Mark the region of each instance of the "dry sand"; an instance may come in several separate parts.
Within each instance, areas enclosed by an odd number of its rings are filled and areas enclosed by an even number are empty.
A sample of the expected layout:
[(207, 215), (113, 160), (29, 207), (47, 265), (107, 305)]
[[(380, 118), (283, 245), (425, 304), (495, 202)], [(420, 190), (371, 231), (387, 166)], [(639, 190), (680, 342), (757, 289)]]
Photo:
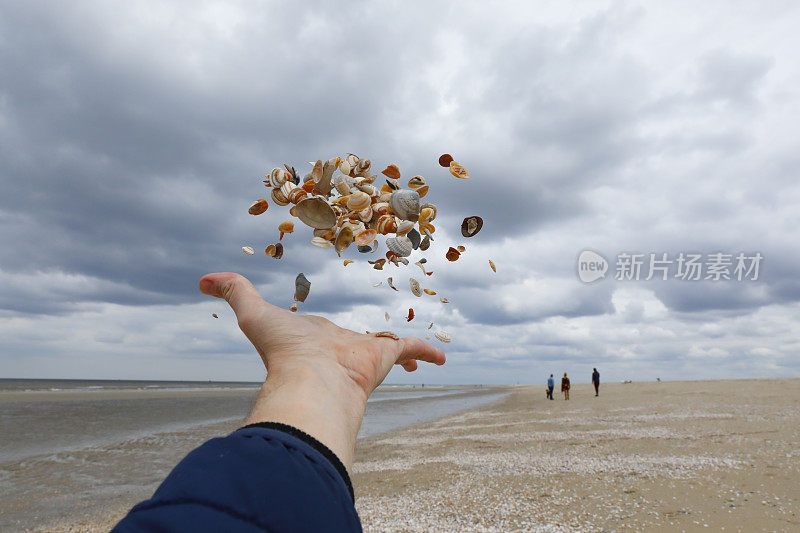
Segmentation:
[[(507, 398), (483, 408), (359, 441), (353, 475), (358, 508), (365, 531), (694, 531), (799, 531), (800, 519), (800, 379), (770, 380), (602, 384), (600, 397), (595, 398), (589, 384), (574, 384), (571, 400), (546, 401), (543, 386), (514, 388)], [(127, 511), (128, 503), (96, 515), (66, 521), (48, 531), (106, 531)]]
[(354, 472), (357, 506), (366, 531), (612, 531), (619, 530), (676, 531), (704, 529), (718, 531), (800, 531), (800, 379), (768, 380), (603, 384), (597, 398), (589, 384), (574, 385), (570, 401), (545, 399), (544, 386), (516, 388), (509, 397), (491, 406), (359, 442)]

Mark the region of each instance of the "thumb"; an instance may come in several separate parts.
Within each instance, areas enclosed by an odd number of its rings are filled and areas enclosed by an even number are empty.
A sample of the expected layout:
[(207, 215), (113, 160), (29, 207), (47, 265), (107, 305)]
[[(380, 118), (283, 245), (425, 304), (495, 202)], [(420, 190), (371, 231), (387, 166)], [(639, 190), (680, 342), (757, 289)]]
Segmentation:
[(264, 301), (250, 281), (244, 277), (235, 273), (225, 272), (208, 274), (202, 277), (199, 282), (199, 290), (205, 294), (226, 300), (232, 308), (240, 322), (248, 317), (253, 317), (266, 306)]

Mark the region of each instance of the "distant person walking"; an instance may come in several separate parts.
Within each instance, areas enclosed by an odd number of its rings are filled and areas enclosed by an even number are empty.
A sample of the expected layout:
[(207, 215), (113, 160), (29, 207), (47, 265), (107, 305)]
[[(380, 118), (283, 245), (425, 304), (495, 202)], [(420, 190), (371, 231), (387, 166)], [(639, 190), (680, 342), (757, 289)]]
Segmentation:
[(567, 373), (565, 372), (561, 382), (561, 391), (563, 392), (565, 400), (569, 400), (570, 382), (569, 378), (567, 377)]
[(553, 374), (551, 374), (547, 381), (547, 398), (551, 400), (553, 400), (554, 383), (554, 379)]
[(599, 396), (600, 375), (596, 368), (593, 369), (592, 378), (592, 382), (594, 386), (595, 392), (595, 396)]

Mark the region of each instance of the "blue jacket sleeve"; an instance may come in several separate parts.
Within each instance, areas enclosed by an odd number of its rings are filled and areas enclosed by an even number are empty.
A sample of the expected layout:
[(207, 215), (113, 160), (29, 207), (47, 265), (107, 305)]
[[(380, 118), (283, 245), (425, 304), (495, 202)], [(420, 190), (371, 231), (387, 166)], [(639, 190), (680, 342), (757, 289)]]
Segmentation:
[(115, 532), (152, 531), (211, 531), (244, 532), (362, 531), (354, 503), (352, 488), (347, 471), (333, 452), (314, 438), (293, 427), (275, 423), (262, 423), (244, 427), (223, 438), (212, 439), (188, 454), (173, 470), (155, 492), (152, 498), (136, 505), (115, 527)]

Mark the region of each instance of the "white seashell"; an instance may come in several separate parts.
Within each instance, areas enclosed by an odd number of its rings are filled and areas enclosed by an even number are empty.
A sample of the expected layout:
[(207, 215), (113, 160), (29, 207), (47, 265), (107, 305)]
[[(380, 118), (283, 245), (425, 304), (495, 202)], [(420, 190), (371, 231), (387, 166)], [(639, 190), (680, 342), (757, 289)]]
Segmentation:
[(414, 227), (414, 222), (406, 220), (401, 220), (397, 227), (395, 232), (397, 236), (407, 235)]
[(333, 227), (337, 223), (337, 218), (331, 206), (323, 199), (319, 197), (309, 197), (302, 200), (296, 204), (296, 210), (298, 218), (310, 227), (318, 229), (324, 229)]
[(248, 255), (254, 255), (254, 250), (252, 247), (248, 246), (245, 246), (241, 248), (244, 253)]
[(387, 322), (390, 321), (390, 316), (387, 311), (386, 313), (385, 311), (385, 319)]
[(386, 238), (386, 244), (390, 251), (397, 255), (399, 257), (406, 257), (410, 255), (413, 249), (412, 243), (408, 237), (402, 236), (391, 238)]
[(405, 189), (401, 189), (391, 193), (389, 200), (389, 204), (395, 215), (404, 220), (415, 222), (419, 219), (420, 207), (420, 195), (415, 191)]
[(398, 291), (398, 289), (394, 287), (392, 281), (392, 277), (389, 277), (387, 280), (387, 282), (388, 286), (396, 291)]
[(450, 343), (451, 339), (450, 335), (446, 332), (442, 330), (438, 331), (433, 335), (437, 338), (437, 339), (444, 343)]
[(343, 174), (338, 174), (335, 178), (333, 184), (337, 191), (342, 195), (349, 195), (351, 188), (351, 182), (352, 178)]
[(378, 287), (382, 285), (384, 283), (381, 281), (372, 285), (374, 286), (372, 287)]
[(313, 237), (311, 240), (311, 244), (312, 244), (321, 248), (329, 248), (333, 246), (332, 242), (321, 237)]
[(421, 286), (419, 282), (413, 278), (410, 278), (410, 287), (413, 294), (418, 297), (421, 297), (423, 292)]
[(335, 240), (335, 250), (340, 257), (342, 251), (344, 251), (354, 240), (354, 234), (353, 230), (350, 226), (346, 226), (341, 229)]

